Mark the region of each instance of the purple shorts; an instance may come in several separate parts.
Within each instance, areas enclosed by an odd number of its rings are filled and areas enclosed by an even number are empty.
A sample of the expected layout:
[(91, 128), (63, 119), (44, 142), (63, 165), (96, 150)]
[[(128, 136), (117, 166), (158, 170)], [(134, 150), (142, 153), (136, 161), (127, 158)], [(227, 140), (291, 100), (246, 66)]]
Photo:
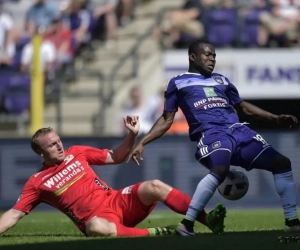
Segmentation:
[(265, 141), (261, 135), (242, 124), (236, 124), (230, 128), (224, 127), (214, 127), (202, 133), (202, 137), (198, 141), (197, 149), (195, 155), (197, 160), (202, 164), (209, 169), (211, 169), (217, 166), (240, 166), (248, 171), (254, 168), (268, 170), (271, 164), (272, 159), (279, 153), (269, 144)]

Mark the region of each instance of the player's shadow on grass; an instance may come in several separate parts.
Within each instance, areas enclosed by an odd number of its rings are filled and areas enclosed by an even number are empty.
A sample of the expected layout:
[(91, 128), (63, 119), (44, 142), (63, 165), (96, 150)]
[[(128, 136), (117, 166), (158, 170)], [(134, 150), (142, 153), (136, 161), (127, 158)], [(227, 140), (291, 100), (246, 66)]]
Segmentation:
[[(285, 233), (282, 231), (267, 231), (245, 232), (228, 232), (221, 235), (215, 235), (210, 233), (204, 234), (200, 234), (195, 237), (164, 236), (160, 237), (134, 238), (87, 238), (76, 235), (71, 235), (79, 238), (68, 241), (58, 241), (54, 242), (50, 237), (54, 234), (49, 234), (49, 242), (28, 244), (8, 245), (1, 246), (1, 237), (0, 240), (0, 250), (36, 250), (70, 249), (74, 250), (79, 249), (101, 249), (118, 250), (122, 249), (139, 250), (170, 250), (174, 250), (178, 249), (182, 250), (197, 249), (215, 249), (230, 250), (237, 249), (250, 250), (287, 249), (291, 248), (295, 249), (299, 249), (300, 243), (300, 235), (295, 233)], [(299, 237), (299, 241), (285, 243), (284, 241), (285, 237), (295, 238)], [(53, 237), (70, 237), (70, 235), (57, 234)], [(278, 239), (281, 236), (283, 240), (281, 243)], [(13, 238), (13, 235), (8, 235), (3, 237), (9, 237)], [(32, 234), (28, 234), (28, 237), (34, 237)], [(27, 236), (26, 234), (22, 234), (22, 238)], [(42, 237), (48, 237), (44, 233)], [(37, 240), (40, 235), (36, 234)]]

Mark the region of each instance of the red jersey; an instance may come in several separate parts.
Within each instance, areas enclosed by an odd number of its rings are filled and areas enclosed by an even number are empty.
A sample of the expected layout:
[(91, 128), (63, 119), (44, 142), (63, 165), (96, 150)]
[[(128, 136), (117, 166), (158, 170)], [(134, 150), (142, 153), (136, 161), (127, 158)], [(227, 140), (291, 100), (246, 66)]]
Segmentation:
[(73, 55), (72, 42), (72, 33), (69, 29), (65, 28), (60, 28), (57, 32), (53, 34), (49, 34), (45, 36), (45, 39), (53, 43), (58, 52), (59, 51), (60, 51), (62, 43), (63, 44), (67, 45), (66, 46), (65, 52), (69, 55), (71, 56)]
[(31, 176), (25, 185), (19, 199), (13, 208), (24, 212), (27, 214), (40, 203), (46, 203), (58, 209), (65, 214), (74, 222), (76, 226), (82, 229), (87, 219), (92, 212), (99, 207), (104, 199), (112, 193), (112, 189), (104, 182), (100, 180), (90, 165), (104, 165), (108, 153), (108, 149), (102, 150), (86, 146), (74, 146), (65, 151), (65, 159), (60, 165), (48, 166), (43, 166), (39, 172)]

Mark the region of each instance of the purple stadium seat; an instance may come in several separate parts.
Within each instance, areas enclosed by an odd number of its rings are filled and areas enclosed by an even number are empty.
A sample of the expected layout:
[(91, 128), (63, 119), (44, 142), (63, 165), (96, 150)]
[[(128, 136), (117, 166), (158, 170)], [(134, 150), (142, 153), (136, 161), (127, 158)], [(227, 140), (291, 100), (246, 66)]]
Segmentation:
[(29, 109), (30, 105), (30, 77), (23, 74), (18, 73), (14, 72), (15, 73), (7, 73), (1, 74), (0, 78), (0, 82), (6, 82), (7, 86), (6, 85), (6, 90), (4, 93), (4, 99), (5, 97), (4, 104), (5, 108), (8, 112), (9, 113), (13, 114), (17, 114), (21, 113), (26, 110)]
[(241, 41), (243, 45), (249, 46), (258, 45), (258, 30), (260, 23), (260, 22), (259, 18), (262, 11), (263, 10), (257, 9), (253, 9), (249, 11), (244, 18), (242, 27), (241, 28)]
[(0, 94), (2, 94), (6, 92), (8, 87), (8, 82), (6, 80), (5, 73), (4, 75), (1, 71), (0, 73)]
[(200, 37), (193, 35), (185, 33), (181, 33), (179, 38), (178, 41), (175, 42), (175, 46), (180, 48), (181, 46), (185, 47), (183, 46), (188, 46), (192, 41), (200, 38)]
[(25, 45), (30, 42), (30, 38), (28, 37), (24, 37), (22, 38), (17, 42), (16, 47), (16, 51), (14, 56), (13, 59), (12, 67), (17, 70), (20, 69), (21, 63), (21, 59), (22, 51)]
[(72, 31), (77, 29), (79, 28), (81, 24), (81, 20), (79, 16), (79, 15), (71, 13), (67, 18), (68, 23), (69, 21), (70, 27), (70, 28)]
[[(62, 18), (64, 25), (65, 25), (70, 28), (71, 31), (75, 31), (76, 30), (80, 27), (84, 17), (89, 19), (89, 26), (87, 31), (86, 38), (82, 43), (83, 44), (89, 43), (90, 41), (91, 31), (92, 33), (95, 28), (95, 21), (93, 17), (92, 13), (86, 10), (82, 10), (81, 12), (77, 13), (72, 13), (64, 15)], [(76, 44), (76, 40), (72, 41), (73, 45), (73, 48), (77, 48), (80, 44)]]
[(206, 26), (208, 40), (213, 43), (216, 47), (222, 47), (235, 44), (236, 39), (237, 27), (238, 19), (237, 10), (235, 9), (218, 9), (210, 11), (207, 22), (207, 28)]
[[(80, 12), (78, 13), (70, 13), (69, 15), (65, 15), (63, 18), (64, 23), (69, 26), (72, 31), (77, 29), (80, 27), (82, 20), (81, 14)], [(90, 24), (89, 25), (88, 32), (92, 31), (95, 25), (95, 21), (92, 14), (89, 11), (85, 10), (83, 11), (85, 15), (88, 15)]]

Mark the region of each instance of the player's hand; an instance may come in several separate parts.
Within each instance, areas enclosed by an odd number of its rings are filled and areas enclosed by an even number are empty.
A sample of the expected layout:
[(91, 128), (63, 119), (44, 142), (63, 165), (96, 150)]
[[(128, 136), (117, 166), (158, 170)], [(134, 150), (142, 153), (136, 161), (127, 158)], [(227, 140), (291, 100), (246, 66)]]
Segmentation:
[(289, 127), (290, 128), (297, 128), (299, 127), (299, 123), (296, 117), (291, 115), (279, 115), (276, 120), (277, 124)]
[(139, 118), (138, 116), (128, 116), (125, 118), (123, 118), (124, 124), (125, 127), (131, 132), (137, 135), (139, 132), (140, 127)]
[(137, 157), (139, 157), (139, 160), (143, 160), (142, 156), (144, 149), (144, 147), (140, 142), (132, 151), (129, 155), (127, 160), (126, 162), (127, 164), (130, 160), (131, 158), (137, 165), (141, 165), (140, 164), (138, 160)]

